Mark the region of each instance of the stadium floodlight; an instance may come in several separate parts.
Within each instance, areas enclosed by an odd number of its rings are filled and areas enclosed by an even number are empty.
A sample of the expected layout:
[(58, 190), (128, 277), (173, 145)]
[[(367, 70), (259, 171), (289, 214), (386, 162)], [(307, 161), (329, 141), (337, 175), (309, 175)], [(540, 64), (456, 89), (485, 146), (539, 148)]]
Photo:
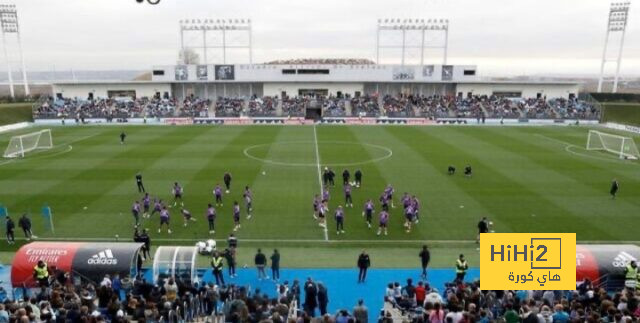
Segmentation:
[(11, 97), (15, 97), (15, 96), (11, 65), (9, 57), (6, 39), (10, 34), (15, 34), (17, 38), (18, 50), (21, 62), (23, 82), (25, 95), (29, 97), (30, 93), (22, 49), (20, 31), (17, 10), (15, 5), (0, 4), (0, 24), (2, 31), (2, 37), (5, 60), (6, 60), (8, 77), (10, 88), (10, 93)]
[[(184, 19), (179, 21), (180, 31), (180, 36), (181, 48), (183, 52), (187, 48), (202, 48), (204, 55), (204, 64), (208, 64), (208, 49), (222, 50), (223, 62), (226, 65), (227, 49), (231, 48), (240, 49), (247, 49), (249, 56), (249, 63), (252, 64), (252, 26), (251, 19), (240, 18), (226, 19), (211, 19), (213, 18), (197, 19), (192, 18), (190, 19)], [(247, 44), (235, 45), (231, 46), (227, 44), (227, 34), (232, 32), (247, 33), (248, 39)], [(202, 46), (185, 46), (185, 32), (197, 32), (202, 33)], [(207, 33), (220, 33), (222, 40), (220, 45), (207, 44)]]
[(610, 33), (620, 33), (619, 46), (617, 51), (616, 68), (612, 92), (616, 94), (617, 90), (623, 49), (626, 29), (628, 18), (630, 2), (613, 2), (610, 6), (603, 52), (601, 63), (600, 75), (598, 85), (598, 92), (601, 92), (604, 78), (604, 74), (605, 64), (608, 62), (613, 62), (613, 59), (607, 59), (607, 51), (610, 39)]
[[(376, 49), (376, 63), (380, 63), (380, 48), (402, 49), (401, 60), (401, 65), (405, 65), (406, 50), (410, 48), (416, 48), (420, 49), (420, 65), (424, 66), (424, 53), (426, 48), (434, 48), (443, 50), (443, 64), (447, 64), (448, 45), (449, 20), (445, 19), (403, 18), (381, 18), (377, 20)], [(382, 32), (401, 33), (401, 45), (380, 45), (380, 37)], [(444, 43), (440, 44), (426, 45), (426, 32), (439, 32), (444, 33)], [(421, 36), (420, 45), (408, 45), (406, 38), (407, 32), (416, 32), (420, 32)]]

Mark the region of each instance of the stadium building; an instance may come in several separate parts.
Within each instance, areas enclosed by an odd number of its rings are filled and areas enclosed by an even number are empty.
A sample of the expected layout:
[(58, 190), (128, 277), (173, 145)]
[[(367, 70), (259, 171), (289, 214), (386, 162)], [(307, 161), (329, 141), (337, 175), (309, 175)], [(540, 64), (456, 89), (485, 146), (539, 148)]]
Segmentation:
[(149, 97), (159, 94), (164, 97), (174, 97), (180, 100), (192, 96), (214, 100), (219, 97), (235, 97), (266, 96), (277, 97), (315, 95), (343, 97), (358, 97), (362, 95), (422, 95), (427, 96), (438, 95), (449, 96), (494, 95), (514, 98), (527, 97), (569, 98), (578, 95), (580, 84), (573, 82), (544, 81), (536, 82), (504, 81), (485, 81), (478, 77), (477, 67), (473, 65), (410, 65), (342, 64), (337, 60), (314, 64), (256, 64), (218, 65), (185, 65), (153, 66), (151, 81), (111, 82), (61, 82), (52, 84), (52, 95), (67, 98), (80, 98)]

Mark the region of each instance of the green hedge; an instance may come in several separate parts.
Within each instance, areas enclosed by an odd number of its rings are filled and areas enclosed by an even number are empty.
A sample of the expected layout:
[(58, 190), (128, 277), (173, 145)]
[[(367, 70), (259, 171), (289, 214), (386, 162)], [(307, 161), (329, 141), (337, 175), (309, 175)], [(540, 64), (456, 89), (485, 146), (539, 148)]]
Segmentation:
[(623, 124), (634, 125), (640, 125), (640, 104), (632, 104), (610, 103), (602, 103), (604, 109), (604, 115), (603, 122), (614, 122)]
[(32, 103), (7, 103), (5, 104), (0, 104), (0, 125), (4, 125), (28, 121), (33, 121), (32, 110)]

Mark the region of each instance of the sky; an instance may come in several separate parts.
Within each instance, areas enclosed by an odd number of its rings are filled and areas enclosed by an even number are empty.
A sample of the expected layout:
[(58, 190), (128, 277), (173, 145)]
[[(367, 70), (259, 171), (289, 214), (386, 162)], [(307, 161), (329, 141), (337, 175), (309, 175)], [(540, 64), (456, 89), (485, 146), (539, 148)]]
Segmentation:
[[(444, 18), (450, 20), (448, 63), (477, 65), (480, 76), (547, 75), (595, 75), (599, 72), (606, 27), (609, 2), (602, 0), (317, 0), (160, 0), (159, 5), (141, 4), (133, 0), (13, 0), (18, 9), (25, 61), (29, 71), (69, 70), (150, 70), (153, 65), (176, 64), (180, 42), (178, 21), (187, 18), (251, 18), (253, 26), (253, 63), (282, 59), (316, 57), (325, 58), (364, 58), (375, 59), (376, 23), (379, 18)], [(640, 75), (640, 1), (631, 4), (621, 72), (625, 75)], [(247, 63), (248, 55), (242, 50), (229, 50), (227, 63)], [(382, 50), (380, 63), (400, 63), (400, 51)], [(442, 52), (433, 48), (426, 53), (425, 62), (442, 63)], [(185, 45), (201, 46), (201, 34), (186, 33)], [(206, 63), (223, 63), (220, 50), (211, 50)], [(386, 32), (381, 41), (387, 45), (402, 38)], [(407, 54), (407, 62), (419, 62), (419, 53), (412, 51)], [(241, 35), (230, 35), (229, 43), (241, 44), (245, 39)], [(427, 35), (433, 44), (442, 44), (441, 34)], [(418, 45), (419, 37), (410, 34), (406, 42)], [(208, 44), (219, 44), (220, 38), (210, 34)], [(19, 63), (14, 51), (9, 51), (12, 64)], [(8, 38), (8, 49), (14, 49), (16, 42)], [(615, 67), (612, 63), (606, 71), (612, 72)]]

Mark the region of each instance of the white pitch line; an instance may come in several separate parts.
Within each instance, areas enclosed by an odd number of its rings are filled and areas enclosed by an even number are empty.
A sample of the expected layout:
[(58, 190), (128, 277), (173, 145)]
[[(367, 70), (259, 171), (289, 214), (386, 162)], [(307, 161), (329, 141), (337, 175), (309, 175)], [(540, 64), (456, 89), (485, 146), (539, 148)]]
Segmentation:
[[(321, 169), (320, 162), (320, 157), (318, 145), (316, 126), (316, 124), (313, 125), (314, 143), (315, 149), (316, 165), (317, 169), (318, 181), (320, 189), (320, 193), (322, 197), (323, 193), (323, 189), (324, 190), (322, 183)], [(327, 223), (326, 220), (325, 220), (324, 233), (324, 235), (325, 241), (329, 241), (328, 231), (327, 227)], [(325, 215), (325, 219), (328, 218)]]

